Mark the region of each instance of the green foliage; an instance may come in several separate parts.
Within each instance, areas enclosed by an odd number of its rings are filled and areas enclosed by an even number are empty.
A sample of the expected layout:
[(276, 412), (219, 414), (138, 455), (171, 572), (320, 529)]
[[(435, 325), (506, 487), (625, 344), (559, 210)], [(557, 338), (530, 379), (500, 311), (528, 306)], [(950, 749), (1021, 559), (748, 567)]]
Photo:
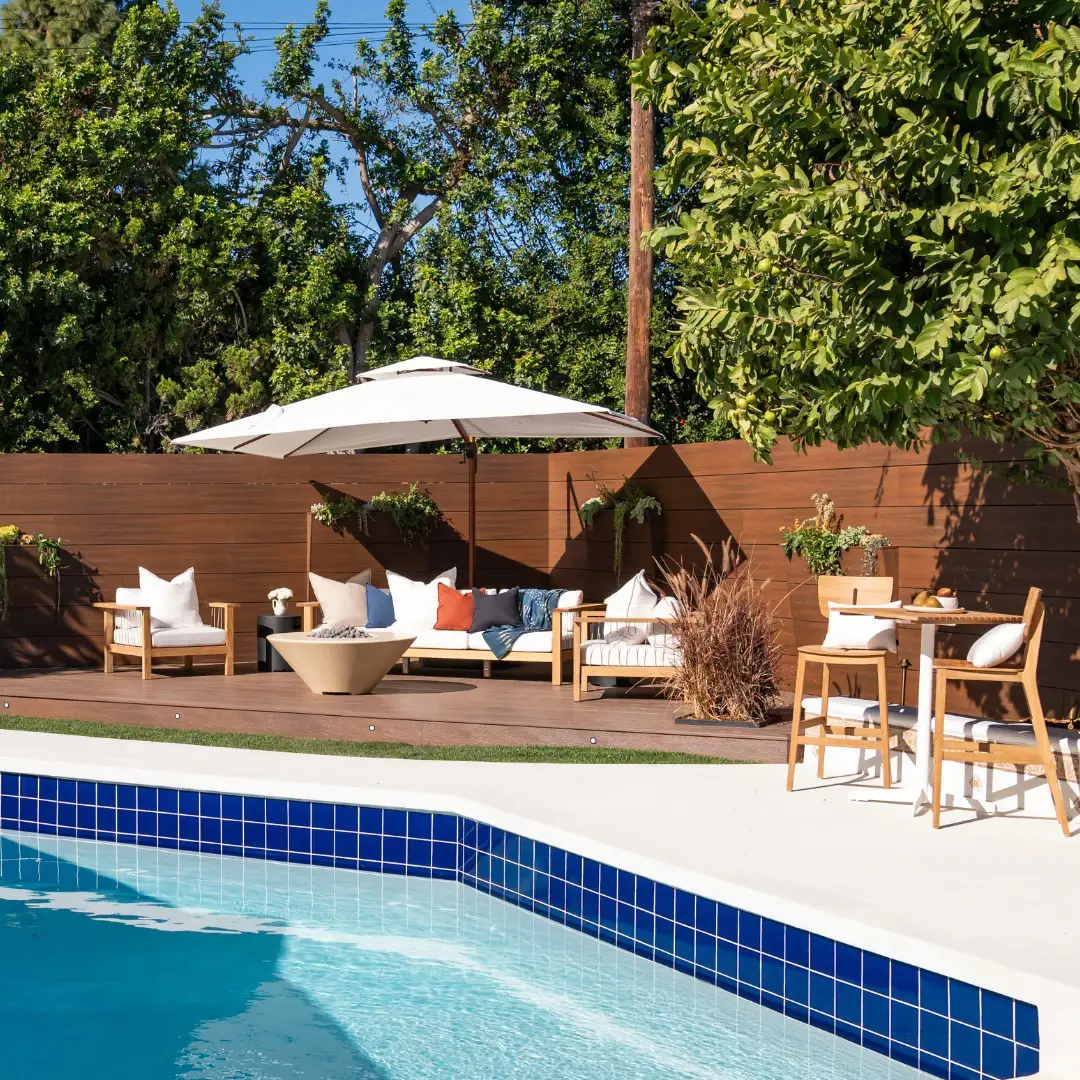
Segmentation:
[(676, 263), (680, 319), (671, 353), (677, 366), (694, 372), (700, 393), (766, 459), (781, 433), (804, 445), (830, 440), (845, 448), (871, 440), (906, 447), (920, 443), (928, 426), (943, 440), (969, 432), (995, 440), (1032, 440), (1033, 466), (1061, 465), (1080, 505), (1080, 178), (1080, 29), (1077, 4), (1063, 0), (1030, 0), (1022, 4), (961, 0), (915, 5), (906, 0), (799, 0), (761, 5), (670, 0), (635, 80), (670, 118), (659, 188), (679, 208), (653, 234), (652, 243)]
[(0, 526), (0, 623), (6, 618), (9, 612), (10, 599), (7, 572), (6, 548), (17, 545), (36, 546), (38, 553), (38, 560), (46, 575), (56, 581), (56, 610), (59, 611), (60, 602), (59, 583), (60, 571), (63, 567), (61, 550), (63, 541), (58, 538), (51, 538), (40, 532), (33, 534), (22, 534), (16, 524)]
[(843, 573), (842, 558), (848, 550), (859, 546), (863, 551), (862, 573), (866, 576), (875, 576), (877, 572), (877, 552), (891, 543), (885, 535), (873, 533), (865, 526), (843, 526), (843, 516), (837, 514), (832, 499), (826, 494), (812, 496), (816, 512), (814, 517), (795, 521), (792, 526), (782, 528), (782, 550), (789, 560), (796, 556), (803, 557), (810, 573), (815, 576), (839, 575)]
[(368, 534), (371, 515), (381, 512), (389, 514), (404, 542), (410, 544), (427, 540), (443, 519), (443, 515), (430, 493), (413, 482), (405, 491), (383, 491), (365, 502), (346, 495), (334, 499), (325, 497), (310, 508), (313, 517), (327, 527), (340, 531), (350, 518), (354, 518), (360, 531)]
[(578, 509), (579, 519), (584, 527), (590, 527), (599, 513), (611, 510), (613, 517), (613, 567), (616, 578), (620, 578), (626, 526), (629, 520), (643, 525), (648, 516), (654, 514), (658, 516), (663, 513), (663, 505), (650, 491), (626, 479), (618, 489), (609, 488), (592, 474), (590, 478), (597, 488), (599, 494), (583, 503)]
[(110, 0), (8, 0), (0, 8), (0, 51), (23, 49), (39, 57), (46, 57), (58, 50), (84, 52), (98, 45), (108, 45), (119, 25), (120, 15), (116, 4)]

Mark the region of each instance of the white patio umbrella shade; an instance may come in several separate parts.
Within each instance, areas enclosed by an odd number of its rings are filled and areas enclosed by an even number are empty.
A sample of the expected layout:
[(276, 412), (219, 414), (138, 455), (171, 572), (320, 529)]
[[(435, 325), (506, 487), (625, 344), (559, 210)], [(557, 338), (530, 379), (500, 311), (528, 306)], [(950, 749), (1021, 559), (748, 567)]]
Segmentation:
[[(280, 458), (464, 438), (470, 444), (481, 438), (587, 438), (660, 437), (657, 432), (639, 420), (602, 407), (494, 380), (468, 364), (422, 356), (365, 373), (359, 382), (342, 389), (283, 406), (272, 405), (264, 412), (175, 439), (173, 444)], [(469, 486), (469, 582), (475, 585), (475, 457), (470, 455)]]

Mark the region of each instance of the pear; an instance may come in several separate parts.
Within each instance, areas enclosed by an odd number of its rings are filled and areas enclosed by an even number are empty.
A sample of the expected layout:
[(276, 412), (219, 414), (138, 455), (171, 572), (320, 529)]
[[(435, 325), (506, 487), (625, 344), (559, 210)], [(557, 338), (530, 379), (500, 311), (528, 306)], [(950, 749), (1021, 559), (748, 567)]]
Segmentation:
[(912, 606), (919, 606), (917, 607), (927, 606), (927, 603), (930, 598), (929, 591), (923, 590), (916, 594), (912, 601)]

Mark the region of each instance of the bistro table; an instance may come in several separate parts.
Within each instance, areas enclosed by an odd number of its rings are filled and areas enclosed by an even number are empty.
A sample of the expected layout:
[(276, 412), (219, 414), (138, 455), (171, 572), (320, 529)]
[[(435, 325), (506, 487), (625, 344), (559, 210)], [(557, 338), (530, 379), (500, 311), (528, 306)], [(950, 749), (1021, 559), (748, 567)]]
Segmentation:
[(859, 788), (848, 796), (854, 801), (881, 801), (911, 804), (915, 815), (925, 802), (929, 806), (932, 753), (931, 737), (934, 713), (934, 666), (937, 626), (971, 626), (986, 627), (998, 624), (1022, 622), (1022, 616), (987, 612), (973, 612), (962, 609), (900, 607), (872, 607), (860, 606), (834, 608), (842, 614), (865, 615), (894, 620), (901, 626), (918, 627), (920, 631), (920, 648), (915, 757), (915, 785), (904, 784), (888, 789)]

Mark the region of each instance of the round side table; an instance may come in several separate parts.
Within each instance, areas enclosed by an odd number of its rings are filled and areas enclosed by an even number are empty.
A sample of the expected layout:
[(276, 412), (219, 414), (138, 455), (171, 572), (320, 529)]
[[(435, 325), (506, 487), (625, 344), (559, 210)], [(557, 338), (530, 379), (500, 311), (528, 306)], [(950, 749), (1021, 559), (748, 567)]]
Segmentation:
[(257, 615), (257, 671), (262, 672), (288, 672), (294, 670), (267, 639), (272, 634), (293, 632), (301, 630), (301, 617), (297, 615)]

